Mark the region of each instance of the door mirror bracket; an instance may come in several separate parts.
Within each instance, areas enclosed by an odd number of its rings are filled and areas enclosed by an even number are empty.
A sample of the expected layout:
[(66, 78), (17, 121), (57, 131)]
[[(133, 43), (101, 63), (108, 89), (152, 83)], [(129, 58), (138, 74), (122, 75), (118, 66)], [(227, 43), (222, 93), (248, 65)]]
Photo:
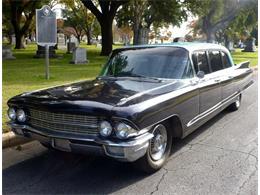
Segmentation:
[(204, 71), (198, 71), (197, 76), (197, 77), (201, 79), (204, 78), (205, 74)]

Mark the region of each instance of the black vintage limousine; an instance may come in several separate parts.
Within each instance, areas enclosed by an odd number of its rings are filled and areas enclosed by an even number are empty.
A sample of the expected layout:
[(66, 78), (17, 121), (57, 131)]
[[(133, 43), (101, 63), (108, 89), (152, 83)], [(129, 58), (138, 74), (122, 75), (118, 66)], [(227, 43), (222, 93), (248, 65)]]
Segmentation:
[(18, 135), (35, 138), (48, 148), (52, 148), (65, 151), (101, 154), (123, 161), (135, 162), (139, 167), (148, 172), (154, 172), (163, 166), (170, 153), (173, 137), (183, 138), (224, 109), (237, 110), (240, 105), (243, 91), (253, 83), (252, 76), (252, 71), (248, 66), (248, 62), (235, 65), (228, 50), (224, 47), (216, 44), (198, 43), (176, 43), (168, 45), (151, 45), (127, 47), (114, 50), (99, 76), (95, 80), (86, 81), (29, 92), (11, 98), (8, 102), (9, 109), (8, 114), (12, 131)]

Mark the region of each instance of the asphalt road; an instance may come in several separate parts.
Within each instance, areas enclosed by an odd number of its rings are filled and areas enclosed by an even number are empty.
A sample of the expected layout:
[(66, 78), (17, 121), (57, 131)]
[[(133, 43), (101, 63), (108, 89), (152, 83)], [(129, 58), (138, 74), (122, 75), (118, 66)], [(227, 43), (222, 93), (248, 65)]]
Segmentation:
[(247, 90), (242, 99), (242, 104), (240, 110), (231, 113), (224, 111), (183, 140), (174, 140), (174, 146), (172, 154), (165, 167), (153, 175), (146, 175), (136, 170), (128, 163), (122, 163), (106, 158), (95, 157), (53, 152), (48, 151), (35, 141), (24, 145), (20, 148), (10, 148), (3, 150), (3, 194), (105, 194), (109, 193), (118, 194), (207, 194), (214, 194), (218, 195), (223, 194), (257, 194), (257, 129), (257, 112), (258, 108), (257, 101), (257, 80), (254, 85)]

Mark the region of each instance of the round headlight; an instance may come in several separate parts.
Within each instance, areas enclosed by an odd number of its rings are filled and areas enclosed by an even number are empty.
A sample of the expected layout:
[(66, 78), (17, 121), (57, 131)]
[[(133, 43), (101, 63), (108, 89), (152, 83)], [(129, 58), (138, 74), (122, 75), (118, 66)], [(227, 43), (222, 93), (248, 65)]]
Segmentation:
[(17, 120), (20, 122), (25, 122), (26, 120), (26, 115), (24, 111), (25, 110), (19, 109), (17, 111)]
[(8, 116), (11, 120), (15, 120), (16, 118), (16, 112), (14, 108), (9, 108), (8, 111)]
[(136, 134), (136, 130), (134, 129), (130, 126), (124, 123), (119, 123), (118, 125), (117, 123), (116, 130), (116, 136), (121, 139), (125, 139), (131, 136)]
[(110, 134), (111, 136), (112, 131), (112, 127), (110, 123), (106, 121), (102, 121), (100, 124), (99, 128), (100, 132), (101, 135), (105, 137), (109, 136)]

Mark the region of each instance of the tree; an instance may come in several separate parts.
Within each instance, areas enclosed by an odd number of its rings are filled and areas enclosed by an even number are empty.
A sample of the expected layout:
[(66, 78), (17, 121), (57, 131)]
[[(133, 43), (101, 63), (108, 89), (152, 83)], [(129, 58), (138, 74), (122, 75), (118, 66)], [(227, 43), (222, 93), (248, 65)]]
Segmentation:
[(140, 30), (144, 28), (149, 31), (152, 25), (156, 30), (166, 25), (170, 24), (179, 26), (184, 20), (186, 20), (189, 12), (194, 12), (198, 9), (200, 5), (195, 1), (191, 1), (185, 0), (181, 1), (177, 0), (164, 0), (160, 1), (156, 0), (141, 1), (137, 0), (130, 0), (130, 4), (125, 4), (119, 11), (116, 18), (119, 26), (123, 25), (123, 26), (129, 23), (131, 24), (134, 34), (134, 44), (140, 44)]
[(227, 28), (222, 31), (225, 41), (226, 46), (228, 45), (230, 40), (238, 41), (244, 38), (244, 35), (247, 34), (247, 38), (249, 36), (257, 25), (258, 21), (257, 20), (258, 4), (256, 0), (255, 1), (251, 1), (251, 3), (244, 6), (239, 13), (236, 18), (232, 21), (230, 23)]
[[(107, 1), (102, 0), (98, 0), (98, 4), (95, 5), (92, 0), (81, 0), (85, 7), (91, 11), (96, 17), (99, 23), (101, 28), (102, 42), (102, 46), (101, 55), (109, 55), (112, 50), (113, 38), (112, 30), (112, 26), (113, 20), (119, 7), (128, 1), (126, 0), (105, 0)], [(98, 7), (100, 7), (100, 11), (99, 9)]]
[(83, 23), (85, 22), (84, 18), (80, 17), (72, 10), (69, 10), (65, 9), (67, 10), (63, 10), (63, 17), (65, 18), (64, 25), (66, 27), (72, 27), (74, 29), (75, 35), (79, 43), (80, 43), (82, 38), (84, 35), (84, 30), (82, 24)]
[(202, 2), (202, 7), (204, 7), (204, 9), (200, 14), (200, 16), (198, 24), (203, 32), (204, 32), (207, 38), (207, 42), (215, 42), (216, 40), (216, 34), (221, 32), (225, 30), (231, 23), (233, 21), (238, 17), (241, 12), (242, 9), (251, 4), (254, 0), (246, 0), (248, 1), (240, 0), (209, 0), (211, 1), (206, 1)]
[(92, 35), (96, 38), (96, 42), (98, 40), (98, 36), (101, 35), (101, 28), (99, 23), (96, 18), (94, 19), (93, 28)]
[[(4, 14), (3, 13), (2, 24), (2, 30), (3, 36), (7, 37), (9, 41), (9, 44), (13, 43), (12, 42), (12, 34), (14, 33), (13, 28), (10, 22), (8, 21), (10, 21), (9, 17), (8, 17)], [(5, 11), (6, 13), (6, 10)]]
[(83, 35), (86, 34), (87, 36), (87, 41), (89, 45), (91, 45), (93, 26), (95, 21), (95, 17), (91, 12), (87, 10), (80, 0), (59, 0), (61, 1), (59, 2), (64, 4), (66, 9), (63, 10), (63, 15), (66, 19), (65, 24), (65, 26), (72, 27), (75, 29), (77, 39), (80, 42)]
[(148, 3), (147, 1), (129, 0), (131, 1), (127, 4), (123, 5), (122, 9), (120, 10), (119, 11), (116, 17), (116, 18), (119, 28), (130, 24), (134, 33), (133, 42), (134, 45), (138, 44), (140, 30), (142, 27), (142, 21), (144, 17), (143, 11), (144, 13), (145, 8), (147, 8)]
[(20, 1), (14, 0), (3, 0), (3, 13), (4, 17), (10, 21), (14, 32), (15, 33), (16, 41), (15, 48), (18, 49), (24, 48), (24, 44), (23, 43), (24, 37), (28, 32), (33, 20), (33, 18), (35, 15), (35, 9), (42, 8), (40, 7), (44, 4), (42, 3), (47, 3), (50, 1), (45, 1), (25, 0), (18, 0)]

